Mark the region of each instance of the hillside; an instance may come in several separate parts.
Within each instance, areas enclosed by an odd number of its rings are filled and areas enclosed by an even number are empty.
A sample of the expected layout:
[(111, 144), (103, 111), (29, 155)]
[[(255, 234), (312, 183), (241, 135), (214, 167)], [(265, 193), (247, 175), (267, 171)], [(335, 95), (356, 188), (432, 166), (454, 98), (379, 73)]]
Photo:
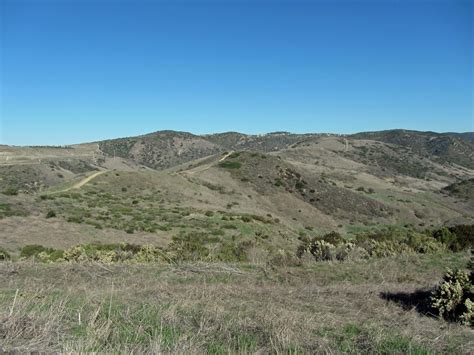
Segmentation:
[(454, 163), (471, 169), (474, 168), (474, 146), (471, 140), (472, 136), (467, 133), (463, 135), (442, 134), (433, 132), (422, 132), (403, 130), (389, 130), (391, 131), (371, 132), (365, 132), (352, 135), (351, 137), (357, 139), (367, 139), (385, 142), (410, 149), (412, 153), (443, 163)]
[(402, 131), (362, 133), (355, 135), (269, 133), (265, 135), (247, 135), (233, 132), (199, 136), (184, 132), (162, 131), (145, 135), (62, 147), (0, 147), (0, 306), (0, 344), (16, 351), (68, 352), (72, 351), (186, 353), (310, 353), (325, 352), (358, 353), (472, 353), (472, 330), (433, 310), (431, 297), (446, 268), (464, 268), (474, 245), (473, 144), (451, 134)]
[(223, 148), (201, 137), (185, 132), (162, 131), (136, 137), (125, 138), (103, 141), (98, 143), (100, 150), (109, 156), (126, 158), (155, 169), (163, 169), (220, 152)]
[(471, 204), (474, 203), (474, 178), (470, 178), (472, 179), (465, 180), (451, 184), (447, 186), (442, 189), (443, 192), (454, 196), (458, 198), (463, 199), (470, 202)]
[[(80, 235), (83, 223), (103, 230), (100, 234), (113, 236), (117, 230), (142, 234), (145, 239), (167, 234), (192, 233), (206, 225), (220, 234), (238, 237), (260, 233), (273, 236), (266, 244), (294, 245), (296, 235), (305, 231), (353, 233), (372, 230), (385, 226), (407, 226), (421, 228), (460, 223), (473, 223), (474, 209), (469, 182), (474, 178), (474, 170), (469, 168), (473, 152), (471, 144), (449, 135), (397, 130), (393, 131), (365, 133), (348, 136), (321, 134), (293, 134), (282, 132), (251, 136), (233, 132), (199, 136), (184, 132), (162, 131), (140, 136), (64, 147), (3, 147), (0, 158), (0, 188), (5, 217), (17, 213), (25, 219), (25, 238), (29, 240), (35, 235), (43, 242), (50, 242), (39, 227), (32, 234), (28, 227), (30, 219), (42, 225), (42, 217), (52, 210), (63, 228), (70, 230), (71, 235)], [(214, 213), (214, 218), (249, 219), (227, 229), (220, 223), (210, 224), (206, 212)], [(0, 222), (5, 230), (14, 231), (17, 221), (6, 218)], [(176, 219), (173, 215), (175, 208), (184, 209), (180, 212), (201, 217)], [(73, 187), (96, 172), (102, 173), (78, 189)], [(39, 199), (38, 195), (51, 194), (51, 198)]]

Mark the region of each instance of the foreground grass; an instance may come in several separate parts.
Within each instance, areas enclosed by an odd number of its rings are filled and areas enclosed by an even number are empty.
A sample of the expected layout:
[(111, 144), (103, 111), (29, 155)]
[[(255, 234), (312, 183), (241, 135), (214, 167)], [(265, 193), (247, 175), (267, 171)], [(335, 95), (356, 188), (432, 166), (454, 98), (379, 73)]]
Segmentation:
[[(438, 352), (473, 353), (472, 329), (417, 313), (415, 307), (406, 307), (414, 290), (431, 288), (440, 278), (446, 267), (463, 266), (467, 260), (467, 254), (403, 256), (359, 262), (329, 263), (310, 263), (301, 267), (261, 267), (245, 264), (214, 264), (152, 265), (46, 264), (19, 262), (0, 264), (0, 342), (4, 350), (39, 351), (205, 352), (210, 354), (233, 353), (304, 353), (327, 352), (374, 353), (413, 353), (420, 354)], [(387, 301), (387, 294), (400, 302)]]

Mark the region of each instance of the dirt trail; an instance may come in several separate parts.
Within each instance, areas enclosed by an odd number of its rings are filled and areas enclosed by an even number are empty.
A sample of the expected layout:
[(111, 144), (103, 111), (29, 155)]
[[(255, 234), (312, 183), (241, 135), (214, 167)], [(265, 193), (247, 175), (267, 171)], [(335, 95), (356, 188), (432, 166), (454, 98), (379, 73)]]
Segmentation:
[(73, 189), (78, 189), (85, 185), (98, 176), (102, 174), (107, 172), (107, 170), (102, 170), (104, 171), (99, 171), (94, 173), (71, 186), (67, 188), (57, 191), (50, 192), (50, 194), (62, 193), (65, 192), (69, 191)]
[(98, 176), (106, 172), (107, 171), (99, 171), (87, 177), (73, 185), (72, 187), (68, 188), (68, 190), (73, 189), (78, 189), (80, 188)]
[[(207, 164), (200, 167), (193, 169), (195, 170), (189, 170), (182, 173), (185, 173), (191, 175), (192, 175), (198, 172), (202, 172), (207, 170), (211, 168), (213, 166), (212, 162), (211, 164)], [(230, 151), (218, 160), (218, 162), (222, 162), (223, 161), (231, 155), (234, 151)]]

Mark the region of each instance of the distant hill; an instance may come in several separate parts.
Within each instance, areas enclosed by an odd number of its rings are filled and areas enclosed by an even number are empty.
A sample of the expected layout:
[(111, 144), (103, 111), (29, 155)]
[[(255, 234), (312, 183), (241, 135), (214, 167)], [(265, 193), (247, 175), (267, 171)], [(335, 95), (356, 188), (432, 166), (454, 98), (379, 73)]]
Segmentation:
[(439, 162), (448, 163), (454, 163), (465, 167), (474, 168), (474, 143), (472, 143), (473, 133), (466, 133), (460, 134), (446, 133), (424, 132), (405, 130), (387, 130), (389, 131), (367, 132), (358, 133), (350, 136), (355, 139), (362, 139), (379, 141), (408, 148), (414, 153)]
[[(98, 142), (101, 151), (109, 156), (125, 158), (154, 169), (165, 169), (208, 156), (227, 151), (236, 151), (247, 150), (265, 152), (275, 152), (303, 145), (307, 142), (317, 143), (322, 137), (330, 136), (343, 138), (347, 140), (366, 140), (382, 142), (392, 146), (379, 149), (373, 146), (373, 154), (367, 157), (376, 162), (377, 166), (387, 165), (388, 169), (419, 177), (426, 174), (419, 159), (428, 159), (439, 164), (449, 164), (453, 163), (468, 168), (474, 168), (474, 133), (445, 133), (423, 132), (404, 130), (388, 130), (390, 131), (364, 132), (345, 136), (341, 135), (319, 134), (294, 134), (286, 132), (276, 132), (260, 135), (248, 135), (237, 132), (229, 132), (199, 136), (190, 133), (171, 131), (160, 131), (141, 136), (115, 139)], [(354, 159), (361, 161), (360, 156), (353, 155)]]
[(319, 134), (293, 134), (286, 132), (275, 132), (262, 135), (247, 135), (235, 132), (228, 132), (224, 133), (214, 134), (204, 136), (204, 138), (228, 150), (255, 150), (265, 152), (269, 152), (276, 151), (287, 148), (296, 143), (312, 138), (322, 136)]
[(164, 169), (196, 159), (215, 154), (222, 151), (222, 147), (202, 137), (185, 132), (167, 131), (161, 131), (141, 136), (107, 140), (98, 143), (101, 151), (111, 156), (115, 156), (134, 160), (136, 162), (155, 169)]

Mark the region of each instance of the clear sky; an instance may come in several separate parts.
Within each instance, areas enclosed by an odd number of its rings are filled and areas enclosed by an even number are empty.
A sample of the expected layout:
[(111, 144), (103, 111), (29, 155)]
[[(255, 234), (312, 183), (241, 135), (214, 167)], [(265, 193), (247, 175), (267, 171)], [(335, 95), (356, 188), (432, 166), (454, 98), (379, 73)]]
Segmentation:
[(473, 131), (473, 1), (441, 0), (302, 1), (242, 0), (238, 1), (64, 0), (1, 0), (0, 143), (21, 145), (73, 143), (140, 134), (165, 129), (182, 130), (200, 134), (233, 130), (248, 133), (260, 133), (273, 131), (349, 133), (358, 131), (397, 128), (442, 131)]

